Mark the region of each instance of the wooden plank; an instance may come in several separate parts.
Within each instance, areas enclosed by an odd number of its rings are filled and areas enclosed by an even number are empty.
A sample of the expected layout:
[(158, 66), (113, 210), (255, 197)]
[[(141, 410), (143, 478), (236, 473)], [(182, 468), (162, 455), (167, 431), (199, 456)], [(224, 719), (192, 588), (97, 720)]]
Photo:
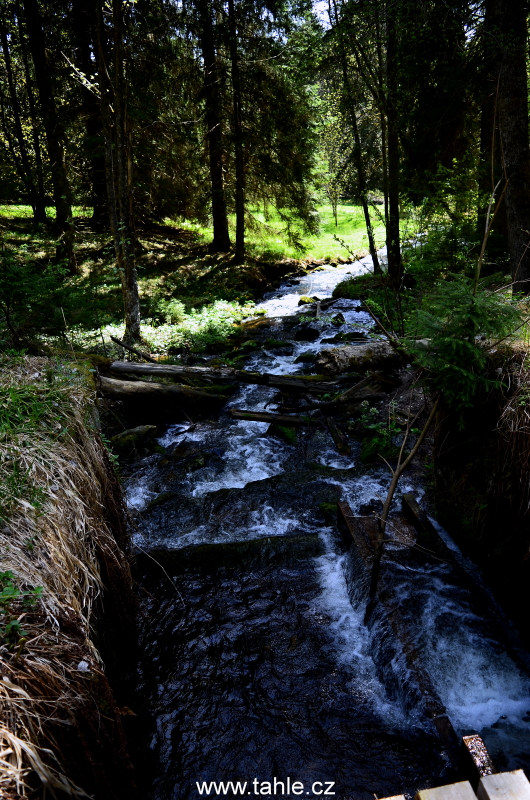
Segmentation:
[(466, 759), (473, 773), (472, 779), (475, 785), (477, 780), (482, 777), (495, 773), (495, 769), (491, 758), (484, 742), (478, 734), (467, 735), (462, 737), (463, 744), (465, 749)]
[(337, 503), (338, 513), (338, 524), (347, 545), (353, 543), (359, 553), (366, 568), (370, 570), (374, 552), (374, 547), (373, 543), (374, 539), (377, 535), (378, 526), (378, 522), (375, 517), (366, 517), (355, 516), (347, 502), (342, 500)]
[(411, 520), (417, 529), (437, 539), (438, 539), (438, 533), (425, 512), (417, 502), (413, 494), (411, 493), (405, 493), (402, 497), (402, 507), (404, 512)]
[(404, 795), (399, 795), (390, 797), (386, 798), (381, 799), (383, 800), (405, 800), (405, 799)]
[(277, 414), (270, 412), (257, 412), (241, 409), (230, 408), (230, 413), (233, 419), (250, 421), (274, 423), (278, 425), (290, 427), (295, 426), (302, 426), (310, 424), (300, 417)]
[(477, 792), (478, 800), (530, 800), (530, 783), (522, 769), (513, 771), (488, 775), (481, 778)]
[[(408, 667), (415, 678), (419, 690), (423, 698), (425, 714), (430, 719), (440, 738), (454, 766), (460, 764), (460, 742), (447, 715), (445, 707), (440, 699), (428, 673), (422, 667), (422, 655), (408, 629), (408, 625), (401, 615), (398, 607), (382, 594), (377, 597), (384, 607), (388, 623), (395, 637), (401, 644), (402, 652)], [(355, 516), (346, 500), (337, 503), (338, 511), (338, 525), (347, 543), (352, 542), (363, 566), (367, 587), (369, 581), (375, 549), (379, 534), (379, 522), (375, 516)], [(455, 797), (450, 800), (462, 800)], [(477, 800), (473, 794), (473, 800)]]
[(275, 387), (285, 390), (294, 389), (310, 393), (325, 394), (337, 389), (337, 385), (331, 382), (318, 382), (311, 379), (302, 377), (298, 378), (287, 376), (282, 376), (264, 373), (262, 377), (266, 379), (268, 386)]
[(469, 781), (464, 781), (430, 789), (419, 790), (415, 796), (415, 800), (477, 800), (476, 796)]

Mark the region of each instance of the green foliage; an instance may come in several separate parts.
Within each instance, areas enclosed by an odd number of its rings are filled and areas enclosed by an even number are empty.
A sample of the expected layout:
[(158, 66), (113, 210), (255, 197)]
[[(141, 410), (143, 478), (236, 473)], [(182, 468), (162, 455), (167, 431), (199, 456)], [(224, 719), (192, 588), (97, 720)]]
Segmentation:
[(15, 575), (10, 571), (0, 572), (0, 642), (12, 649), (26, 633), (22, 628), (21, 622), (17, 618), (20, 614), (33, 610), (42, 596), (43, 591), (42, 587), (36, 587), (31, 590), (22, 590), (17, 586)]
[(167, 324), (177, 324), (183, 322), (186, 316), (186, 306), (182, 301), (175, 299), (168, 299), (160, 298), (155, 301), (152, 308), (153, 316), (158, 315), (162, 316)]
[(16, 248), (3, 246), (0, 258), (0, 313), (3, 317), (10, 339), (16, 344), (33, 337), (38, 332), (53, 332), (64, 329), (60, 308), (64, 301), (63, 282), (65, 270), (56, 265), (43, 266), (26, 252), (22, 244)]
[[(391, 458), (398, 454), (399, 448), (395, 443), (395, 438), (403, 434), (401, 426), (397, 424), (390, 413), (388, 420), (376, 422), (375, 418), (378, 413), (376, 409), (369, 406), (368, 401), (362, 401), (359, 421), (365, 432), (362, 442), (362, 448), (360, 458), (365, 463), (372, 461), (378, 457)], [(411, 433), (418, 434), (418, 429), (411, 429)]]
[[(491, 389), (499, 383), (486, 376), (487, 351), (484, 342), (491, 344), (510, 335), (521, 322), (521, 313), (514, 301), (498, 293), (490, 291), (483, 285), (473, 295), (473, 280), (461, 275), (452, 275), (450, 280), (440, 281), (424, 299), (420, 309), (409, 315), (407, 327), (410, 340), (407, 347), (415, 356), (419, 364), (429, 370), (429, 381), (435, 391), (441, 391), (448, 405), (458, 411), (471, 406), (478, 391)], [(420, 343), (420, 339), (428, 339), (427, 343)]]

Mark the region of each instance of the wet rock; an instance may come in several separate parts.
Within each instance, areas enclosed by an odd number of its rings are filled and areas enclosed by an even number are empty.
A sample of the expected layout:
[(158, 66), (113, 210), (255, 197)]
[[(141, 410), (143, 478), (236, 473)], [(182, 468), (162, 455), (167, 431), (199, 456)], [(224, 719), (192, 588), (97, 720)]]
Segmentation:
[(142, 425), (128, 430), (116, 435), (111, 438), (111, 443), (114, 448), (121, 451), (132, 450), (136, 447), (143, 446), (152, 440), (155, 436), (158, 428), (154, 425)]
[(319, 338), (320, 333), (318, 329), (307, 326), (301, 328), (295, 333), (294, 337), (295, 341), (314, 341)]
[(307, 352), (301, 354), (296, 358), (295, 363), (313, 363), (318, 355), (313, 352)]
[(311, 304), (318, 301), (319, 298), (315, 297), (305, 296), (301, 296), (298, 303), (299, 306)]
[(264, 349), (278, 355), (292, 355), (294, 351), (294, 345), (290, 342), (282, 340), (276, 340), (271, 338), (264, 341)]
[(398, 353), (385, 341), (374, 341), (366, 344), (320, 351), (315, 363), (317, 370), (327, 375), (334, 375), (349, 371), (356, 371), (363, 372), (369, 369), (396, 369), (402, 364), (402, 360)]

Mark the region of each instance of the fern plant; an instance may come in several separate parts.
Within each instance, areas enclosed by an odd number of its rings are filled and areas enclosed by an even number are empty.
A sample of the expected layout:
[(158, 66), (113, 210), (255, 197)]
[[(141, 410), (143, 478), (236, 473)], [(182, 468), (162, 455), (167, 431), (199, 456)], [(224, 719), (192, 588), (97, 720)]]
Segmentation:
[(407, 350), (415, 356), (417, 362), (428, 370), (429, 382), (434, 390), (442, 393), (447, 404), (454, 409), (460, 411), (472, 405), (478, 391), (495, 387), (500, 383), (486, 375), (487, 349), (497, 341), (509, 337), (520, 324), (522, 315), (514, 300), (508, 299), (501, 294), (489, 291), (484, 283), (474, 292), (473, 280), (461, 275), (451, 275), (449, 280), (440, 281), (424, 299), (420, 308), (413, 314), (409, 315), (407, 327), (408, 337)]

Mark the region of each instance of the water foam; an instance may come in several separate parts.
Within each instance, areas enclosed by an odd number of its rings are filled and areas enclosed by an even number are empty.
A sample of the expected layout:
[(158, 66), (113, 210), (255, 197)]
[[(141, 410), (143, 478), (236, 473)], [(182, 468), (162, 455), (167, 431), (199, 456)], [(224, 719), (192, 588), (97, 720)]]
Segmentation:
[(313, 603), (311, 610), (314, 614), (324, 613), (328, 619), (328, 628), (333, 644), (331, 652), (336, 662), (343, 668), (347, 668), (352, 674), (351, 690), (360, 701), (371, 705), (373, 709), (386, 719), (402, 725), (404, 720), (400, 708), (390, 702), (383, 685), (377, 676), (375, 666), (370, 651), (370, 634), (364, 623), (364, 607), (352, 605), (347, 588), (345, 574), (345, 563), (349, 556), (338, 552), (334, 543), (331, 528), (321, 530), (320, 536), (325, 548), (324, 554), (314, 560), (321, 588), (321, 594)]

